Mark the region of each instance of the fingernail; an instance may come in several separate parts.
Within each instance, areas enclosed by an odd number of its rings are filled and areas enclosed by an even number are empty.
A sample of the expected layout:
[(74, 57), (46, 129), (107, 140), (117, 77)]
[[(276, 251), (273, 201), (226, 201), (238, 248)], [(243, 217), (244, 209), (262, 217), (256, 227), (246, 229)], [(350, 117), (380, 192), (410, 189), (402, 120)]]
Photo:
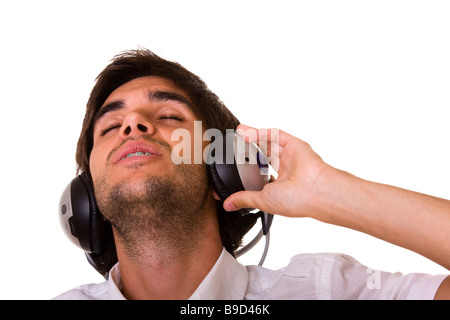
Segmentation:
[(236, 209), (232, 202), (230, 201), (228, 201), (224, 203), (224, 209), (227, 211), (235, 211)]

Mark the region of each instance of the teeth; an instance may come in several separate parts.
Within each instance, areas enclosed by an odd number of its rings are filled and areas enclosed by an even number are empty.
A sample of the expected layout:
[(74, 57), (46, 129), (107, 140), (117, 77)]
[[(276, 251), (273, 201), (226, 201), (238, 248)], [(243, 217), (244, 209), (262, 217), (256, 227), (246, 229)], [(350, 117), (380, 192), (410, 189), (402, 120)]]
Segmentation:
[(131, 153), (127, 155), (128, 156), (122, 158), (121, 160), (125, 160), (124, 159), (136, 156), (148, 156), (153, 154), (149, 152), (134, 152), (136, 153)]

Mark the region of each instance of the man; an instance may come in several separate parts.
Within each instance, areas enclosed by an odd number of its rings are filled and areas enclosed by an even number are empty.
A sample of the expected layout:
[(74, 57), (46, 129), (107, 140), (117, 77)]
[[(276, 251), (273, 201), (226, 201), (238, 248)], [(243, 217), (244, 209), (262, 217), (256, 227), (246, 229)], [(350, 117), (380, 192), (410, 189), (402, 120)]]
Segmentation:
[(269, 141), (268, 155), (278, 162), (278, 178), (264, 187), (263, 191), (244, 191), (232, 194), (222, 205), (209, 182), (204, 163), (174, 164), (171, 158), (171, 151), (179, 141), (173, 141), (172, 134), (176, 129), (185, 129), (194, 137), (194, 121), (203, 121), (203, 129), (216, 128), (223, 132), (237, 127), (239, 122), (201, 80), (178, 64), (164, 60), (147, 50), (138, 50), (120, 54), (99, 76), (89, 99), (76, 154), (79, 170), (88, 174), (93, 184), (97, 205), (112, 231), (107, 252), (93, 258), (98, 259), (101, 273), (109, 272), (109, 278), (105, 283), (85, 285), (61, 294), (57, 299), (384, 299), (438, 299), (450, 297), (450, 278), (444, 275), (432, 276), (417, 274), (406, 275), (382, 273), (375, 289), (367, 284), (367, 268), (348, 256), (333, 254), (300, 255), (293, 258), (288, 266), (276, 272), (255, 266), (244, 267), (232, 257), (243, 236), (255, 222), (256, 216), (239, 214), (238, 209), (256, 208), (275, 214), (293, 217), (311, 217), (321, 221), (355, 229), (417, 252), (450, 269), (450, 201), (445, 200), (363, 180), (329, 166), (304, 142), (282, 131), (271, 132), (240, 125), (237, 131), (249, 141)]

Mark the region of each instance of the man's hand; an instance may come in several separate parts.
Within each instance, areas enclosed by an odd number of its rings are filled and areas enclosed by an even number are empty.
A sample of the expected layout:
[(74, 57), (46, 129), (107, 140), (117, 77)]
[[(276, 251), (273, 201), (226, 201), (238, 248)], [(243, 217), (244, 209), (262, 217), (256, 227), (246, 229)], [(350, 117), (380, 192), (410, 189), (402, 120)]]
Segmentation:
[(265, 212), (290, 217), (310, 217), (320, 221), (360, 231), (423, 255), (450, 270), (450, 201), (395, 187), (362, 179), (328, 165), (303, 141), (280, 130), (275, 130), (275, 134), (270, 130), (258, 130), (241, 124), (238, 128), (238, 133), (244, 136), (245, 140), (252, 142), (267, 140), (268, 149), (267, 154), (274, 163), (275, 170), (278, 170), (278, 178), (264, 187), (262, 191), (243, 191), (230, 195), (224, 202), (224, 209), (230, 211), (248, 207), (260, 209)]
[[(267, 154), (278, 173), (278, 178), (264, 187), (262, 191), (242, 191), (231, 195), (224, 201), (224, 209), (230, 211), (246, 207), (256, 208), (268, 213), (292, 217), (310, 217), (325, 222), (357, 230), (416, 252), (445, 267), (450, 270), (450, 201), (395, 187), (362, 179), (328, 165), (315, 153), (307, 143), (280, 130), (258, 130), (242, 125), (238, 127), (238, 133), (244, 136), (246, 141), (253, 142), (268, 140)], [(441, 285), (435, 298), (450, 299), (450, 276)]]
[(237, 129), (237, 133), (243, 136), (247, 142), (257, 142), (264, 141), (267, 148), (266, 152), (272, 166), (278, 173), (277, 179), (266, 185), (262, 191), (244, 191), (233, 194), (225, 200), (224, 205), (225, 210), (230, 211), (243, 208), (257, 208), (265, 212), (286, 216), (297, 217), (313, 216), (317, 212), (314, 203), (317, 182), (324, 170), (330, 168), (311, 148), (309, 144), (287, 133), (277, 129), (259, 130), (241, 124)]

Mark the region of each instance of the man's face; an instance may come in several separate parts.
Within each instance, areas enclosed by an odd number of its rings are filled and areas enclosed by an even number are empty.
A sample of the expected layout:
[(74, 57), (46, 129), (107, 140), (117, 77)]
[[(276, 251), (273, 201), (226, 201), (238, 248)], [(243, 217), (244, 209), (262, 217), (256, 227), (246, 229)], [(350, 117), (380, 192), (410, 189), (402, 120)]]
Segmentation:
[(175, 165), (172, 163), (170, 153), (172, 149), (179, 141), (171, 141), (171, 133), (178, 128), (187, 129), (193, 138), (194, 130), (194, 120), (199, 120), (189, 106), (190, 102), (186, 94), (167, 80), (159, 77), (141, 77), (133, 80), (116, 89), (106, 100), (97, 115), (94, 130), (94, 142), (90, 160), (90, 170), (95, 182), (99, 176), (106, 177), (111, 184), (121, 181), (129, 181), (136, 185), (139, 180), (154, 176), (170, 176), (175, 174)]
[(162, 246), (164, 239), (169, 239), (168, 243), (173, 246), (173, 237), (183, 231), (184, 238), (179, 239), (177, 246), (191, 245), (193, 237), (200, 234), (206, 219), (205, 212), (210, 217), (215, 217), (215, 203), (212, 197), (204, 164), (173, 164), (170, 152), (179, 141), (171, 141), (172, 132), (181, 127), (194, 136), (194, 121), (199, 120), (194, 113), (187, 95), (167, 80), (156, 77), (143, 77), (130, 81), (113, 91), (98, 112), (95, 120), (94, 133), (94, 143), (90, 158), (90, 169), (93, 181), (97, 203), (104, 216), (109, 220), (124, 243), (128, 242), (130, 248), (136, 248), (136, 241), (151, 239)]

